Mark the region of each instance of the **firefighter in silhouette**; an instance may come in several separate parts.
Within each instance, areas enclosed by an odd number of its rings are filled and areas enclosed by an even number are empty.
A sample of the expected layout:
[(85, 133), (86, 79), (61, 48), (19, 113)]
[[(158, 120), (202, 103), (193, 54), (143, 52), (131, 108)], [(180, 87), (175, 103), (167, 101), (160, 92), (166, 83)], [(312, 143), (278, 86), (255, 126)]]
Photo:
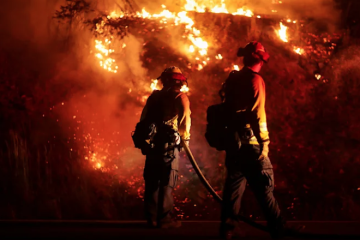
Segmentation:
[(235, 220), (240, 211), (241, 201), (247, 182), (254, 194), (266, 218), (272, 237), (280, 237), (283, 232), (284, 227), (284, 223), (281, 217), (279, 206), (273, 195), (274, 185), (274, 175), (272, 165), (268, 156), (270, 139), (267, 127), (265, 108), (265, 84), (263, 79), (259, 73), (264, 63), (268, 61), (270, 56), (260, 42), (251, 42), (244, 48), (238, 49), (238, 57), (243, 57), (244, 67), (239, 71), (232, 71), (220, 91), (221, 96), (228, 112), (229, 128), (234, 130), (235, 136), (233, 139), (234, 143), (231, 148), (226, 149), (226, 157), (225, 164), (227, 168), (227, 175), (223, 195), (223, 200), (220, 233), (225, 239), (231, 239), (235, 226)]
[(171, 214), (173, 207), (173, 199), (172, 192), (177, 183), (179, 166), (180, 136), (187, 145), (190, 139), (190, 128), (191, 124), (190, 113), (190, 104), (188, 96), (184, 93), (180, 91), (182, 86), (188, 82), (178, 67), (170, 67), (165, 69), (159, 78), (163, 87), (160, 91), (155, 90), (148, 99), (142, 113), (140, 122), (154, 123), (155, 128), (153, 132), (156, 132), (151, 139), (151, 149), (146, 152), (146, 161), (144, 170), (145, 190), (144, 198), (145, 210), (145, 214), (148, 224), (152, 227), (169, 228), (180, 227), (181, 222), (172, 219)]

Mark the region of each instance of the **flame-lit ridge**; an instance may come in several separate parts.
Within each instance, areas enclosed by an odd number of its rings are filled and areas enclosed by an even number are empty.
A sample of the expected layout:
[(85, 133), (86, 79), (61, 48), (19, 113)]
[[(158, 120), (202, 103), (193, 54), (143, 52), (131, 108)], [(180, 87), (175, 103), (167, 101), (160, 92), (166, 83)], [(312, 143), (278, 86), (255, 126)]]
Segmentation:
[[(221, 4), (219, 5), (215, 5), (208, 1), (203, 1), (206, 2), (201, 4), (193, 0), (187, 0), (185, 5), (184, 7), (186, 11), (204, 12), (209, 11), (207, 12), (219, 13), (223, 13), (230, 14), (227, 8), (224, 0), (221, 0)], [(235, 12), (231, 13), (233, 15), (240, 15), (249, 17), (253, 17), (254, 15), (252, 11), (248, 9), (246, 11), (244, 8), (240, 8)]]
[[(187, 49), (190, 56), (197, 61), (202, 62), (198, 64), (197, 68), (200, 72), (210, 59), (206, 57), (208, 53), (209, 44), (201, 36), (201, 31), (194, 27), (194, 21), (187, 15), (187, 11), (205, 12), (206, 11), (216, 13), (224, 13), (229, 14), (224, 0), (221, 0), (221, 5), (210, 5), (208, 1), (204, 4), (200, 4), (193, 0), (187, 0), (184, 7), (185, 11), (181, 11), (177, 13), (171, 12), (167, 10), (165, 5), (162, 5), (163, 11), (157, 14), (151, 14), (143, 8), (140, 12), (136, 12), (135, 16), (141, 18), (152, 18), (159, 19), (161, 23), (166, 24), (169, 20), (173, 21), (175, 25), (184, 24), (188, 32), (186, 36), (190, 43)], [(109, 48), (109, 44), (100, 40), (95, 40), (95, 47), (98, 51), (96, 55), (100, 62), (100, 66), (109, 71), (116, 73), (117, 66), (115, 66), (115, 59), (108, 57), (109, 54), (114, 52), (114, 50)], [(236, 12), (230, 13), (234, 15), (240, 15), (250, 17), (254, 16), (253, 11), (239, 7)], [(125, 14), (114, 11), (107, 15), (107, 19), (113, 19), (125, 17)], [(97, 25), (97, 31), (102, 34), (103, 30), (104, 22)]]
[[(249, 17), (253, 17), (254, 15), (252, 11), (250, 10), (245, 10), (242, 8), (238, 9), (237, 10), (235, 13), (231, 13), (234, 15), (240, 15)], [(262, 17), (258, 15), (257, 18), (261, 18)]]
[[(144, 7), (140, 12), (136, 12), (132, 17), (151, 19), (156, 19), (163, 24), (168, 24), (168, 22), (177, 26), (181, 24), (184, 25), (186, 30), (184, 36), (188, 41), (188, 45), (185, 47), (187, 55), (194, 63), (188, 65), (189, 69), (194, 69), (191, 65), (195, 64), (195, 69), (201, 71), (208, 63), (213, 58), (219, 60), (223, 59), (221, 53), (211, 57), (208, 56), (208, 49), (210, 45), (201, 35), (201, 31), (194, 27), (194, 20), (187, 15), (188, 11), (222, 13), (226, 14), (239, 15), (249, 17), (254, 17), (254, 14), (251, 10), (242, 8), (237, 9), (236, 12), (229, 12), (225, 3), (225, 0), (222, 0), (216, 4), (212, 2), (206, 1), (199, 2), (194, 0), (187, 0), (184, 6), (184, 11), (176, 12), (172, 12), (167, 9), (165, 5), (162, 5), (163, 10), (159, 13), (155, 14), (150, 14)], [(111, 41), (107, 39), (102, 40), (96, 39), (95, 44), (96, 51), (95, 55), (99, 60), (99, 65), (103, 68), (110, 72), (116, 73), (118, 68), (115, 63), (115, 59), (109, 56), (116, 51), (110, 47)], [(287, 33), (288, 27), (283, 24), (283, 22), (280, 22), (280, 27), (276, 32), (281, 41), (288, 43), (289, 39)], [(123, 18), (126, 14), (113, 11), (106, 17), (109, 19)], [(302, 55), (305, 51), (298, 47), (293, 46), (293, 51), (297, 54)], [(97, 31), (100, 33), (104, 32), (104, 24), (106, 23), (102, 22), (97, 25)], [(157, 89), (157, 83), (153, 79), (149, 87), (151, 91)], [(286, 23), (297, 23), (297, 20), (285, 19)], [(238, 70), (238, 66), (234, 64), (233, 69)], [(256, 18), (261, 18), (261, 16), (257, 14)], [(124, 43), (122, 48), (127, 47)]]

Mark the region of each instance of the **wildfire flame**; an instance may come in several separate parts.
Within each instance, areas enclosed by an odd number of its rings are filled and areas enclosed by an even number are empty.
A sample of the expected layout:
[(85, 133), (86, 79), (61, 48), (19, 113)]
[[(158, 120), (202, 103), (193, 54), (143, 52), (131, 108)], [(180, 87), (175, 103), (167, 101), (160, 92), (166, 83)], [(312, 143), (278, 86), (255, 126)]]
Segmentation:
[[(223, 0), (221, 1), (221, 5), (209, 6), (209, 2), (206, 2), (207, 5), (203, 4), (200, 4), (193, 0), (187, 0), (185, 5), (184, 7), (186, 11), (205, 12), (207, 11), (215, 13), (225, 13), (229, 14), (229, 12), (226, 7), (225, 1)], [(252, 11), (250, 10), (245, 10), (244, 8), (240, 8), (235, 12), (230, 14), (235, 15), (240, 15), (248, 17), (253, 17), (254, 15)]]
[[(221, 0), (221, 5), (210, 6), (206, 1), (206, 5), (200, 4), (193, 0), (187, 0), (184, 7), (185, 11), (174, 13), (167, 10), (165, 5), (162, 5), (163, 11), (158, 14), (151, 14), (143, 8), (141, 12), (135, 13), (136, 17), (149, 19), (153, 18), (158, 19), (162, 24), (167, 24), (169, 20), (173, 21), (175, 25), (184, 24), (188, 32), (186, 36), (190, 43), (188, 47), (188, 52), (196, 61), (200, 62), (197, 68), (200, 72), (207, 63), (211, 59), (207, 57), (209, 44), (201, 36), (201, 31), (194, 27), (194, 20), (187, 16), (187, 11), (205, 12), (206, 11), (217, 13), (225, 13), (230, 14), (226, 7), (225, 0)], [(109, 56), (110, 54), (116, 52), (109, 47), (111, 42), (107, 39), (104, 41), (97, 39), (95, 42), (95, 49), (98, 51), (94, 54), (99, 60), (100, 66), (109, 71), (115, 73), (117, 72), (117, 67), (114, 59)], [(243, 8), (239, 8), (236, 12), (230, 13), (234, 15), (240, 15), (250, 17), (255, 16), (251, 10), (246, 10)], [(123, 18), (126, 14), (113, 11), (106, 17), (109, 19)], [(97, 31), (102, 34), (103, 30), (104, 22), (97, 25)], [(222, 59), (222, 57), (216, 57), (216, 59)]]
[[(287, 43), (288, 41), (289, 43), (287, 32), (288, 27), (282, 24), (284, 23), (280, 22), (280, 29), (277, 30), (277, 34), (282, 41)], [(293, 48), (294, 52), (300, 55), (302, 55), (304, 53), (304, 49), (303, 49), (299, 47), (293, 46)], [(287, 22), (291, 22), (293, 20), (289, 19), (288, 18)], [(296, 23), (296, 21), (293, 21), (293, 23)]]
[[(236, 15), (240, 15), (249, 17), (253, 17), (254, 15), (252, 11), (250, 10), (245, 10), (243, 8), (237, 9), (237, 12), (231, 14)], [(262, 17), (258, 15), (257, 18), (261, 18)]]
[(277, 32), (278, 35), (280, 39), (284, 42), (288, 42), (287, 31), (288, 27), (282, 24), (284, 23), (280, 22), (280, 28)]
[(95, 40), (95, 48), (97, 51), (98, 52), (94, 55), (101, 61), (99, 61), (99, 65), (110, 72), (116, 73), (118, 68), (118, 67), (115, 63), (115, 59), (114, 59), (108, 56), (115, 51), (114, 50), (110, 48), (111, 41), (109, 39), (105, 39), (104, 44), (103, 41), (97, 40)]
[(303, 49), (296, 47), (294, 47), (294, 50), (297, 54), (302, 55), (304, 51)]
[(159, 90), (157, 84), (158, 84), (158, 80), (156, 79), (157, 80), (152, 80), (152, 82), (150, 86), (151, 91), (158, 90)]
[[(221, 0), (220, 5), (212, 5), (207, 1), (200, 3), (194, 0), (187, 0), (184, 6), (185, 11), (173, 12), (167, 10), (165, 5), (162, 5), (163, 10), (157, 14), (152, 14), (148, 12), (143, 8), (140, 12), (136, 12), (135, 17), (150, 19), (156, 19), (163, 24), (168, 24), (169, 20), (174, 25), (184, 24), (186, 30), (184, 37), (188, 40), (189, 44), (187, 47), (188, 58), (195, 60), (196, 68), (199, 72), (206, 66), (211, 59), (208, 55), (209, 44), (201, 35), (201, 31), (194, 27), (194, 20), (187, 15), (188, 11), (203, 12), (223, 13), (227, 14), (238, 15), (249, 17), (254, 17), (254, 13), (248, 9), (240, 8), (235, 12), (230, 13), (226, 7), (225, 0)], [(117, 72), (118, 67), (115, 60), (115, 59), (110, 56), (116, 51), (111, 47), (112, 37), (109, 39), (95, 39), (95, 55), (99, 61), (99, 65), (106, 70), (113, 73)], [(284, 42), (289, 43), (287, 32), (288, 27), (281, 22), (280, 23), (280, 28), (276, 32), (280, 39)], [(106, 17), (109, 19), (123, 18), (126, 14), (113, 11)], [(100, 33), (104, 32), (104, 27), (105, 23), (101, 22), (100, 24), (97, 24), (97, 31)], [(151, 80), (150, 89), (152, 91), (157, 89), (157, 80)], [(300, 55), (304, 53), (303, 49), (294, 46), (293, 48), (294, 52)], [(218, 60), (224, 59), (220, 53), (212, 57)], [(297, 21), (289, 19), (284, 20), (289, 23), (296, 23)], [(235, 70), (239, 70), (239, 66), (234, 64), (233, 69)], [(187, 86), (183, 86), (183, 91), (189, 91)], [(126, 47), (126, 43), (123, 43), (122, 48)], [(256, 18), (261, 18), (261, 16), (257, 14)]]

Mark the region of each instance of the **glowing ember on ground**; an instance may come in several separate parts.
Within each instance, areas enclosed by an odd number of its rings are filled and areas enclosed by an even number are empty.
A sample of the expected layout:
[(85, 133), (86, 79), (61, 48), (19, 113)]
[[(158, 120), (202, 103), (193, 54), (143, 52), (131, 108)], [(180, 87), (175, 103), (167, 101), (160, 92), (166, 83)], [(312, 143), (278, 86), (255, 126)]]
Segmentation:
[(215, 59), (219, 59), (219, 60), (223, 59), (222, 55), (220, 54), (219, 54), (215, 56)]
[(315, 78), (318, 80), (320, 80), (322, 76), (321, 74), (315, 74)]
[(296, 47), (294, 47), (294, 50), (297, 54), (302, 55), (304, 52), (304, 50), (300, 48)]
[(280, 39), (284, 42), (288, 42), (287, 32), (287, 28), (289, 28), (284, 25), (282, 24), (284, 23), (280, 22), (280, 28), (277, 32), (278, 35)]

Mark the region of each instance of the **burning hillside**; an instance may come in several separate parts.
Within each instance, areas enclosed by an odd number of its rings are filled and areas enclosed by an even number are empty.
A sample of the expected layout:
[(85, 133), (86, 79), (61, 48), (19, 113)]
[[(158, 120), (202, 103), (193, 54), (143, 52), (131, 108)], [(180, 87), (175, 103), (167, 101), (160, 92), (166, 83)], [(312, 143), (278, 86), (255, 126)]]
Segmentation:
[[(253, 40), (260, 40), (270, 53), (271, 59), (263, 73), (268, 92), (267, 99), (270, 132), (272, 140), (271, 153), (277, 176), (277, 189), (281, 200), (288, 208), (286, 214), (293, 219), (306, 219), (310, 206), (302, 203), (320, 192), (325, 199), (331, 189), (310, 185), (325, 177), (319, 171), (329, 171), (336, 175), (343, 166), (334, 162), (330, 171), (320, 168), (322, 159), (327, 160), (333, 152), (321, 142), (319, 149), (308, 143), (310, 139), (318, 144), (324, 137), (316, 130), (325, 126), (332, 127), (329, 119), (336, 120), (324, 106), (336, 107), (342, 96), (332, 88), (331, 76), (332, 62), (342, 35), (317, 30), (312, 21), (279, 14), (276, 3), (266, 11), (252, 8), (250, 4), (238, 7), (225, 1), (219, 1), (215, 3), (188, 0), (178, 7), (165, 4), (155, 8), (142, 7), (123, 8), (115, 4), (100, 10), (85, 1), (67, 1), (57, 13), (56, 18), (64, 21), (57, 27), (66, 29), (72, 23), (71, 33), (63, 47), (58, 47), (60, 40), (51, 46), (62, 54), (69, 51), (65, 58), (57, 58), (50, 64), (43, 59), (39, 66), (45, 66), (39, 73), (45, 83), (23, 87), (19, 102), (24, 102), (26, 111), (32, 118), (27, 134), (17, 135), (15, 130), (11, 132), (9, 139), (14, 139), (8, 147), (24, 146), (26, 137), (35, 144), (19, 154), (32, 151), (38, 152), (29, 161), (32, 169), (41, 169), (32, 174), (24, 173), (23, 178), (30, 183), (26, 189), (29, 202), (35, 202), (36, 185), (46, 193), (38, 198), (51, 199), (48, 204), (68, 218), (87, 216), (95, 218), (142, 218), (142, 212), (138, 206), (142, 204), (143, 184), (142, 176), (144, 157), (133, 146), (130, 135), (140, 117), (141, 110), (147, 98), (153, 90), (161, 87), (156, 79), (165, 67), (175, 65), (181, 68), (189, 80), (189, 87), (182, 89), (190, 95), (193, 118), (192, 138), (190, 146), (208, 178), (217, 191), (221, 192), (224, 174), (223, 155), (209, 148), (204, 138), (206, 108), (219, 100), (217, 92), (231, 70), (240, 70), (242, 63), (236, 56), (237, 48)], [(177, 215), (183, 219), (218, 218), (218, 206), (200, 185), (187, 160), (183, 155), (179, 184), (176, 188)], [(314, 218), (326, 216), (329, 206), (324, 206), (320, 200), (314, 203), (320, 210)], [(260, 211), (250, 208), (243, 213), (256, 219), (261, 216)], [(12, 65), (4, 62), (4, 76), (13, 75)], [(32, 69), (15, 79), (31, 79)], [(245, 197), (244, 204), (252, 207), (251, 197)], [(298, 183), (298, 175), (305, 176), (309, 179)], [(14, 160), (19, 156), (18, 151), (12, 151)], [(18, 167), (29, 163), (18, 160)], [(51, 181), (60, 183), (52, 189)], [(25, 122), (30, 117), (26, 115), (20, 119)], [(33, 95), (35, 100), (29, 99), (30, 91)], [(348, 166), (349, 176), (354, 176)], [(38, 137), (37, 141), (33, 141), (34, 136)], [(317, 121), (323, 123), (319, 127)]]
[[(159, 13), (148, 13), (144, 7), (140, 12), (130, 13), (113, 11), (108, 14), (89, 22), (93, 28), (96, 38), (94, 42), (94, 49), (93, 53), (97, 60), (100, 67), (114, 75), (118, 74), (117, 58), (126, 56), (123, 50), (128, 47), (124, 39), (127, 34), (144, 40), (143, 46), (145, 61), (150, 63), (155, 62), (160, 65), (158, 61), (154, 61), (157, 57), (151, 54), (155, 36), (161, 39), (168, 39), (170, 43), (176, 45), (176, 50), (169, 55), (179, 56), (173, 63), (192, 72), (196, 71), (201, 72), (223, 65), (223, 73), (239, 69), (239, 65), (227, 61), (227, 59), (234, 59), (233, 52), (227, 53), (222, 50), (226, 39), (221, 40), (216, 36), (228, 36), (229, 32), (221, 28), (225, 21), (229, 21), (236, 26), (239, 35), (246, 36), (248, 41), (255, 37), (264, 38), (263, 31), (271, 35), (267, 38), (284, 51), (290, 51), (286, 54), (299, 55), (299, 62), (306, 68), (314, 69), (313, 77), (317, 80), (324, 79), (321, 72), (325, 65), (329, 64), (329, 60), (339, 38), (335, 35), (317, 35), (306, 31), (306, 22), (299, 20), (284, 19), (279, 21), (265, 16), (255, 15), (252, 11), (241, 8), (232, 13), (228, 11), (224, 2), (220, 5), (210, 6), (200, 5), (195, 2), (188, 0), (184, 7), (185, 11), (175, 12), (168, 11), (165, 5), (160, 6), (164, 9)], [(105, 170), (105, 161), (108, 157), (107, 149), (95, 147), (100, 150), (91, 150), (85, 159), (93, 162), (95, 168)], [(146, 88), (138, 89), (137, 94), (144, 94), (135, 98), (144, 102), (152, 90), (159, 88), (157, 80), (151, 80)], [(253, 35), (247, 28), (241, 30), (241, 26), (251, 27), (251, 31), (260, 32), (260, 36)], [(129, 87), (128, 91), (129, 97), (134, 97), (133, 88)], [(91, 139), (91, 134), (87, 132), (85, 140)], [(212, 23), (212, 27), (207, 26), (209, 18)], [(192, 92), (190, 88), (183, 88), (183, 91), (188, 91)], [(101, 153), (102, 157), (98, 156), (98, 151), (106, 151)], [(168, 43), (164, 43), (161, 49), (165, 48)], [(149, 73), (154, 76), (159, 73)], [(149, 65), (148, 69), (153, 68)], [(165, 62), (162, 64), (170, 64)]]

